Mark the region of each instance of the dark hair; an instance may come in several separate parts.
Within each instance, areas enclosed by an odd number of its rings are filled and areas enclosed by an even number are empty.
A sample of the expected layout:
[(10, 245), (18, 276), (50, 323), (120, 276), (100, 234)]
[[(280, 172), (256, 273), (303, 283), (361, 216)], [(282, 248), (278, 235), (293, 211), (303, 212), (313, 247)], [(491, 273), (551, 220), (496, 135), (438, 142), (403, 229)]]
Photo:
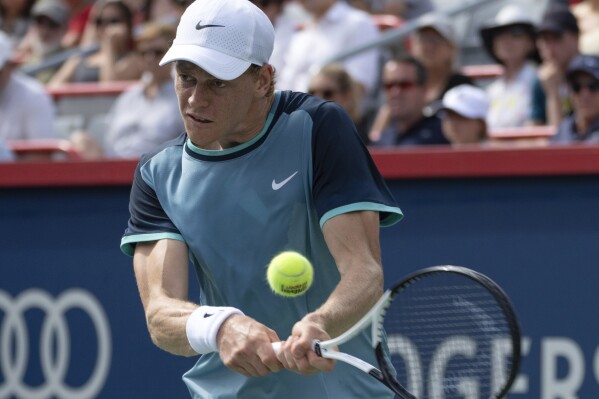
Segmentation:
[(119, 0), (105, 0), (97, 3), (98, 7), (96, 18), (100, 17), (103, 11), (106, 7), (113, 6), (117, 8), (124, 18), (130, 33), (130, 35), (133, 30), (133, 14), (131, 10), (127, 4), (123, 1)]
[(412, 65), (416, 68), (417, 76), (417, 82), (420, 86), (426, 83), (428, 77), (427, 76), (426, 67), (418, 59), (411, 55), (407, 54), (402, 54), (388, 61), (389, 62), (403, 63)]

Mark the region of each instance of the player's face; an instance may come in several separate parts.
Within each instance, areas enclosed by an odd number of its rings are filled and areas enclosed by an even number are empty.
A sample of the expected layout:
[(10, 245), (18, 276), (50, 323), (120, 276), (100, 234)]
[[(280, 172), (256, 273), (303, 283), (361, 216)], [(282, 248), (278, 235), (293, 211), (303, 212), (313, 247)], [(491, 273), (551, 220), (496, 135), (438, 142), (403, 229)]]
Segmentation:
[(188, 135), (194, 145), (202, 149), (215, 150), (230, 148), (250, 140), (261, 131), (268, 109), (269, 103), (263, 100), (269, 83), (268, 79), (272, 70), (266, 66), (257, 71), (252, 72), (251, 68), (235, 80), (229, 81), (220, 80), (191, 63), (179, 60), (176, 65), (176, 74), (175, 87), (179, 102), (179, 106)]

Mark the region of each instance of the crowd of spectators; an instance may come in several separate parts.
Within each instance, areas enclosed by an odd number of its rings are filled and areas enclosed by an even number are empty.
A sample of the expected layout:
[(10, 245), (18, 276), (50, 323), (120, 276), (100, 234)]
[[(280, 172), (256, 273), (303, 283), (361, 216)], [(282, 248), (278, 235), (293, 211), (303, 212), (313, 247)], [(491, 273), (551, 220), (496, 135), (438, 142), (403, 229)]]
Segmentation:
[[(364, 144), (374, 147), (400, 147), (420, 145), (487, 145), (496, 129), (548, 126), (555, 130), (548, 143), (598, 142), (599, 130), (599, 0), (548, 0), (544, 11), (538, 20), (516, 2), (506, 2), (490, 20), (477, 22), (476, 33), (481, 44), (480, 51), (500, 67), (501, 73), (482, 82), (463, 73), (460, 51), (464, 33), (456, 21), (437, 10), (434, 1), (410, 0), (249, 0), (265, 11), (274, 25), (277, 39), (271, 61), (277, 72), (276, 89), (304, 91), (342, 105), (349, 113)], [(136, 158), (184, 130), (174, 93), (171, 66), (159, 67), (158, 62), (174, 37), (177, 21), (191, 0), (0, 0), (0, 160), (13, 160), (7, 140), (59, 138), (69, 140), (82, 158)], [(101, 119), (102, 123), (62, 132), (56, 132), (57, 106), (48, 92), (72, 83), (131, 82)], [(399, 21), (415, 21), (414, 29), (395, 44), (371, 48), (354, 56), (327, 63), (345, 50), (377, 41), (382, 34), (375, 15), (392, 15)]]

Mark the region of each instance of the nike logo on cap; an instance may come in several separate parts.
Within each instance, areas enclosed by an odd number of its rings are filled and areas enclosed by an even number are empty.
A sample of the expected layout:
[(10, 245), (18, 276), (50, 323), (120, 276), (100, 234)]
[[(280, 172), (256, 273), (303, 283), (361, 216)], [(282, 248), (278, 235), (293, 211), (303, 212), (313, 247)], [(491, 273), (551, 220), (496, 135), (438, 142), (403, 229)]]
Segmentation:
[(294, 177), (298, 172), (297, 170), (296, 172), (295, 172), (287, 178), (279, 183), (276, 182), (275, 179), (273, 179), (272, 184), (272, 189), (276, 191), (277, 190), (278, 190), (282, 187)]
[(225, 27), (222, 25), (211, 24), (201, 25), (201, 21), (199, 21), (196, 26), (196, 30), (200, 30), (205, 28), (214, 27)]

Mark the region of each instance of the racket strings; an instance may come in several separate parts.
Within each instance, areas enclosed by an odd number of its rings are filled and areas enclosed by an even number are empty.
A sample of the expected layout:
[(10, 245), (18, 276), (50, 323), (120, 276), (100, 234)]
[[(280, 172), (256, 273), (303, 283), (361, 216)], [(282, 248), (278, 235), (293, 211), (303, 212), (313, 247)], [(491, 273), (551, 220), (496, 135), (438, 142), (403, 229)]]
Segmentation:
[(501, 305), (487, 289), (474, 280), (458, 274), (454, 275), (440, 274), (428, 276), (411, 283), (394, 298), (385, 315), (384, 324), (391, 361), (397, 373), (397, 380), (419, 399), (475, 399), (495, 397), (505, 385), (512, 365), (509, 354), (512, 353), (510, 328)]

